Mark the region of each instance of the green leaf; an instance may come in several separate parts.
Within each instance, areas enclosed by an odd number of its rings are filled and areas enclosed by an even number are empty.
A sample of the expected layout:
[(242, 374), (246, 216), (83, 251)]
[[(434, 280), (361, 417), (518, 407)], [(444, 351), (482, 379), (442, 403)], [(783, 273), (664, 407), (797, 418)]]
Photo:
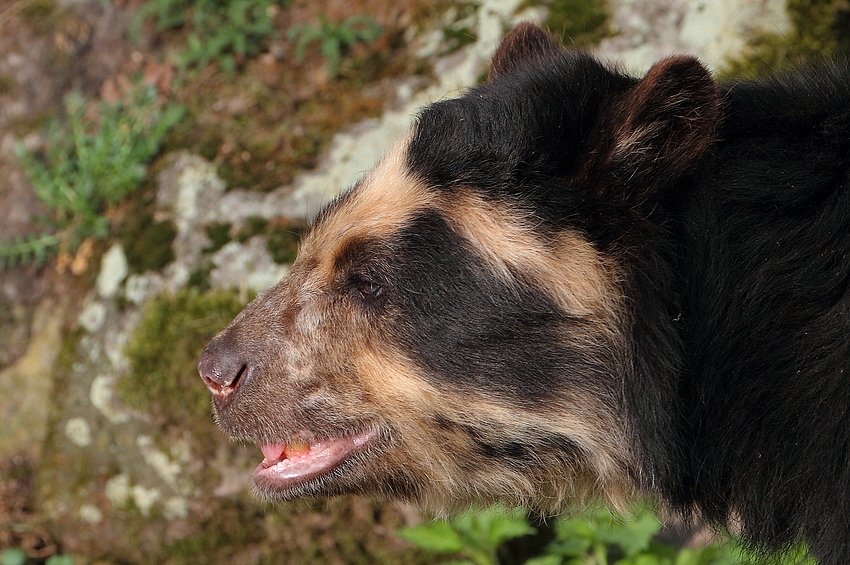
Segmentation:
[[(720, 565), (727, 562), (724, 559), (719, 562), (715, 561), (715, 557), (717, 557), (720, 552), (716, 546), (706, 546), (698, 548), (684, 548), (676, 555), (674, 565)], [(731, 565), (730, 561), (727, 565)]]
[(568, 557), (577, 557), (586, 555), (591, 547), (592, 541), (588, 538), (580, 537), (557, 540), (550, 543), (547, 547), (547, 552), (553, 554)]
[(327, 58), (339, 57), (342, 48), (342, 44), (339, 38), (335, 36), (327, 36), (320, 45), (320, 52)]
[(562, 565), (562, 558), (557, 555), (543, 555), (545, 556), (535, 557), (525, 561), (523, 565)]
[(620, 522), (612, 520), (610, 527), (599, 531), (598, 539), (608, 544), (618, 545), (627, 556), (633, 556), (647, 549), (653, 537), (659, 530), (661, 526), (656, 517), (649, 513), (643, 513), (630, 520)]
[(357, 41), (356, 31), (344, 24), (336, 30), (335, 37), (342, 43), (346, 45), (351, 45)]
[(667, 559), (662, 556), (651, 554), (641, 554), (629, 558), (617, 561), (615, 565), (673, 565), (671, 560)]
[(446, 521), (436, 521), (411, 527), (399, 529), (398, 534), (403, 538), (417, 546), (430, 551), (441, 553), (457, 553), (463, 549), (463, 544), (457, 532)]
[(50, 234), (42, 234), (38, 235), (16, 236), (9, 241), (0, 241), (0, 268), (9, 268), (18, 264), (25, 265), (32, 263), (37, 267), (42, 266), (46, 260), (49, 253), (55, 252), (59, 245), (60, 241), (58, 237)]
[(219, 60), (220, 67), (229, 75), (231, 75), (235, 72), (236, 68), (236, 63), (234, 58), (230, 55), (223, 55)]
[(557, 539), (570, 539), (578, 537), (592, 539), (594, 530), (589, 519), (582, 517), (573, 517), (569, 518), (562, 518), (557, 521), (554, 526)]
[(24, 565), (28, 558), (26, 553), (21, 548), (9, 548), (0, 553), (0, 565)]
[(526, 535), (534, 534), (536, 531), (528, 522), (525, 513), (522, 509), (515, 509), (505, 512), (504, 510), (491, 514), (491, 518), (488, 526), (488, 540), (492, 547), (496, 547), (509, 540)]

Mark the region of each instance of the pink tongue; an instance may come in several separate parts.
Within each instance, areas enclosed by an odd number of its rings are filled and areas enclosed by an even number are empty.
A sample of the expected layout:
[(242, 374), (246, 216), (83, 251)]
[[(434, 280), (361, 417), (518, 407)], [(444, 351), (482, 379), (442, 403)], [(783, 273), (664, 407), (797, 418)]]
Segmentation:
[(266, 460), (273, 462), (283, 459), (284, 451), (287, 445), (286, 443), (275, 443), (273, 444), (265, 444), (261, 445), (261, 450)]

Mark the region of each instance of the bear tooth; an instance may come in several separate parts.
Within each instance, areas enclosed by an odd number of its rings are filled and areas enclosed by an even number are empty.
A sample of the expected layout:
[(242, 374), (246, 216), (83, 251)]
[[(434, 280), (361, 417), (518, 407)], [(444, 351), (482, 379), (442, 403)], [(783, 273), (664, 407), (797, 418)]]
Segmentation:
[(310, 444), (298, 443), (288, 445), (284, 448), (283, 452), (288, 458), (294, 454), (298, 454), (309, 450), (310, 446), (308, 445)]

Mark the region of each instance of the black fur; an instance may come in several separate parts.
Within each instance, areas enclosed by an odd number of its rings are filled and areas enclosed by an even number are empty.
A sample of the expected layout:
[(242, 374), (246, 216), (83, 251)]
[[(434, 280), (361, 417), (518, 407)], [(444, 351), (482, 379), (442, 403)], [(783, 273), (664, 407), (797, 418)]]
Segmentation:
[(590, 56), (580, 53), (541, 58), (536, 66), (523, 68), (495, 82), (474, 88), (463, 98), (443, 101), (427, 108), (420, 114), (408, 154), (408, 167), (433, 187), (450, 191), (457, 187), (472, 187), (493, 198), (514, 200), (521, 205), (532, 205), (536, 216), (558, 230), (569, 220), (575, 220), (584, 216), (586, 193), (564, 189), (564, 184), (571, 182), (581, 164), (582, 153), (602, 108), (616, 96), (635, 83), (634, 79), (611, 72)]
[(688, 351), (680, 382), (687, 417), (682, 425), (687, 444), (692, 446), (674, 499), (681, 505), (696, 504), (708, 518), (720, 522), (734, 509), (741, 515), (745, 534), (755, 541), (782, 545), (802, 535), (825, 563), (850, 563), (850, 294), (850, 71), (845, 65), (757, 83), (727, 85), (725, 101), (727, 117), (712, 155), (700, 168), (694, 185), (681, 192), (675, 239), (679, 239), (683, 338)]
[[(457, 235), (438, 213), (425, 213), (409, 223), (399, 234), (400, 240), (394, 250), (394, 279), (389, 286), (395, 290), (396, 306), (406, 323), (401, 339), (404, 350), (411, 352), (417, 362), (438, 385), (463, 389), (471, 387), (488, 390), (509, 401), (527, 405), (543, 401), (560, 390), (558, 383), (564, 376), (548, 368), (570, 366), (570, 349), (557, 346), (568, 334), (571, 321), (556, 307), (543, 290), (529, 285), (509, 285), (493, 275), (467, 242)], [(591, 381), (601, 373), (584, 367), (574, 378)]]

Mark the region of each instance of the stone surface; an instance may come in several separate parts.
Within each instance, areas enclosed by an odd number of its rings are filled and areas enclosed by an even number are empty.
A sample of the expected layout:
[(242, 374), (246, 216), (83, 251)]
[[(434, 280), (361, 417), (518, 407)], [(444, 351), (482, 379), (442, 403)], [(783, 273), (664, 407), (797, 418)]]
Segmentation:
[(0, 371), (0, 390), (4, 391), (0, 398), (0, 420), (2, 424), (0, 435), (0, 460), (17, 458), (36, 459), (40, 453), (42, 444), (47, 433), (54, 388), (53, 376), (55, 363), (62, 349), (64, 325), (63, 317), (56, 314), (69, 306), (66, 302), (60, 302), (56, 299), (46, 299), (39, 304), (35, 310), (29, 342), (25, 352), (14, 363)]
[(655, 62), (675, 54), (694, 54), (713, 71), (723, 67), (729, 57), (740, 54), (748, 39), (763, 31), (780, 33), (789, 29), (790, 21), (786, 12), (784, 0), (739, 0), (728, 2), (719, 2), (707, 0), (613, 0), (609, 2), (615, 34), (611, 37), (603, 40), (597, 51), (601, 55), (625, 67), (630, 73), (641, 74), (647, 71)]

